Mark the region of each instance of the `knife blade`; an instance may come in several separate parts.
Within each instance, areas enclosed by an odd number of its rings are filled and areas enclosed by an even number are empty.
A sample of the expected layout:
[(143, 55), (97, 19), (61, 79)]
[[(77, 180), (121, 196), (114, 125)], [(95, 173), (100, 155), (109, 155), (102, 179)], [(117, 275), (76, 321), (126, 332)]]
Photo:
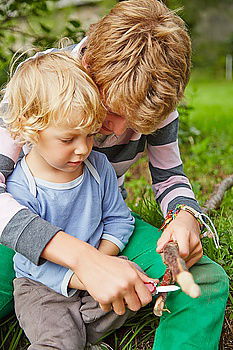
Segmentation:
[(153, 296), (159, 293), (169, 292), (176, 291), (180, 289), (181, 288), (175, 285), (159, 286), (157, 286), (157, 283), (153, 281), (150, 282), (144, 282), (144, 283)]
[(156, 294), (165, 292), (169, 292), (176, 291), (180, 289), (181, 288), (175, 285), (168, 285), (166, 286), (160, 286), (156, 287), (156, 292), (157, 292)]

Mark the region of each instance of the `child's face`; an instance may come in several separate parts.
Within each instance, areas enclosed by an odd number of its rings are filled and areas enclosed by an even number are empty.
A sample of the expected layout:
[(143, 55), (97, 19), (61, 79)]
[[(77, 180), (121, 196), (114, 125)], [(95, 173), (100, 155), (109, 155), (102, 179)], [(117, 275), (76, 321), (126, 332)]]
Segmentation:
[(44, 130), (39, 132), (38, 142), (34, 146), (34, 151), (36, 151), (46, 170), (56, 172), (56, 171), (68, 173), (72, 173), (73, 175), (78, 176), (82, 174), (83, 166), (83, 162), (89, 155), (92, 149), (93, 143), (93, 135), (84, 130), (81, 131), (70, 128), (59, 126), (50, 126)]

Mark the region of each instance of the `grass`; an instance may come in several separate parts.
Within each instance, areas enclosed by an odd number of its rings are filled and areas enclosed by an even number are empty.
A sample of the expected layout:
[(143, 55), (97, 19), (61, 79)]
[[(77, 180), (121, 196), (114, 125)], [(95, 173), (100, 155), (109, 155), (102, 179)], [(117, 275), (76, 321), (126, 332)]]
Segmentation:
[[(191, 137), (187, 143), (181, 145), (181, 150), (185, 171), (191, 181), (195, 194), (202, 206), (213, 191), (216, 184), (232, 172), (233, 134), (233, 83), (222, 80), (215, 81), (207, 79), (194, 73), (193, 77), (187, 89), (187, 104), (193, 108), (189, 111), (188, 123), (200, 131), (200, 135)], [(212, 240), (203, 239), (204, 251), (209, 257), (223, 266), (229, 277), (231, 292), (227, 309), (220, 348), (222, 350), (232, 350), (233, 290), (233, 263), (232, 259), (233, 239), (233, 188), (225, 194), (220, 208), (211, 214), (212, 218), (220, 236), (221, 250), (215, 250)], [(139, 312), (137, 317), (127, 323), (126, 327), (116, 332), (107, 338), (116, 350), (152, 349), (153, 337), (159, 320), (151, 313), (152, 305), (148, 306)], [(149, 172), (145, 170), (145, 159), (141, 159), (130, 171), (127, 176), (127, 189), (129, 193), (128, 203), (132, 209), (142, 215), (145, 220), (157, 226), (161, 223), (161, 217), (153, 200), (149, 184), (150, 178)], [(0, 350), (23, 350), (27, 348), (27, 342), (14, 317), (14, 315), (0, 324)]]
[(18, 349), (22, 350), (27, 349), (27, 346), (28, 342), (24, 335), (23, 330), (19, 327), (18, 322), (16, 319), (15, 315), (11, 315), (11, 316), (4, 320), (0, 322), (0, 349), (3, 350), (18, 350)]
[(225, 137), (229, 140), (233, 135), (233, 120), (232, 116), (233, 108), (233, 101), (232, 97), (233, 91), (233, 86), (232, 81), (220, 80), (214, 80), (206, 79), (205, 76), (201, 76), (194, 72), (186, 91), (187, 100), (194, 108), (191, 112), (190, 117), (195, 126), (204, 132), (208, 133), (211, 137), (216, 133), (225, 134)]
[[(214, 191), (216, 184), (220, 183), (226, 176), (232, 174), (233, 164), (232, 158), (233, 150), (233, 145), (232, 141), (233, 137), (233, 103), (232, 99), (233, 87), (232, 82), (220, 80), (216, 81), (209, 81), (194, 75), (188, 88), (187, 95), (190, 102), (194, 107), (190, 114), (190, 119), (191, 123), (201, 130), (201, 136), (199, 140), (190, 147), (189, 151), (184, 152), (184, 157), (185, 171), (189, 175), (197, 197), (201, 205), (209, 198), (210, 194)], [(213, 248), (213, 244), (205, 239), (204, 244), (204, 251), (212, 259), (222, 265), (229, 277), (230, 281), (230, 292), (222, 338), (221, 348), (225, 350), (232, 349), (233, 329), (233, 263), (232, 259), (233, 253), (233, 187), (226, 193), (219, 209), (213, 212), (211, 216), (218, 231), (220, 237), (221, 249), (217, 251)]]

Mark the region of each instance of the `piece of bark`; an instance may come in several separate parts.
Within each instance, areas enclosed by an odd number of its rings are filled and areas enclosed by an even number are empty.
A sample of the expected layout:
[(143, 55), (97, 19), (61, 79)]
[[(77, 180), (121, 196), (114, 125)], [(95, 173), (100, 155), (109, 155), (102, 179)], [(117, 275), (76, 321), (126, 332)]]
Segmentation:
[[(165, 293), (160, 293), (156, 300), (154, 307), (153, 312), (156, 316), (162, 316), (163, 311), (171, 312), (169, 310), (164, 308), (167, 296), (167, 295), (166, 291)], [(162, 281), (161, 280), (160, 286), (164, 286), (169, 285), (172, 283), (172, 276), (171, 272), (169, 268), (167, 268), (164, 274)]]
[[(188, 270), (186, 266), (185, 261), (179, 256), (179, 252), (178, 245), (175, 241), (170, 241), (164, 246), (162, 256), (164, 262), (167, 266), (167, 268), (160, 284), (160, 286), (164, 286), (172, 284), (176, 281), (180, 286), (183, 292), (184, 292), (188, 295), (193, 298), (197, 298), (200, 294), (200, 289), (198, 285), (194, 281), (192, 274)], [(165, 309), (165, 304), (167, 296), (167, 293), (160, 293), (155, 303), (153, 311), (156, 316), (162, 316), (163, 311), (171, 312), (167, 309)]]

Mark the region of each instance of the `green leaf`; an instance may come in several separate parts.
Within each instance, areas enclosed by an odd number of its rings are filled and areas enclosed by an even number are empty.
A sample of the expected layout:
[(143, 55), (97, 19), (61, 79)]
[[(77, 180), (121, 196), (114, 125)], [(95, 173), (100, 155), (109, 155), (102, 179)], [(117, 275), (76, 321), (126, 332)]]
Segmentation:
[(80, 21), (74, 20), (70, 20), (69, 23), (73, 25), (75, 28), (79, 28), (81, 25)]
[(50, 33), (51, 29), (52, 28), (50, 28), (46, 25), (42, 23), (40, 23), (40, 25), (43, 31), (47, 33)]

